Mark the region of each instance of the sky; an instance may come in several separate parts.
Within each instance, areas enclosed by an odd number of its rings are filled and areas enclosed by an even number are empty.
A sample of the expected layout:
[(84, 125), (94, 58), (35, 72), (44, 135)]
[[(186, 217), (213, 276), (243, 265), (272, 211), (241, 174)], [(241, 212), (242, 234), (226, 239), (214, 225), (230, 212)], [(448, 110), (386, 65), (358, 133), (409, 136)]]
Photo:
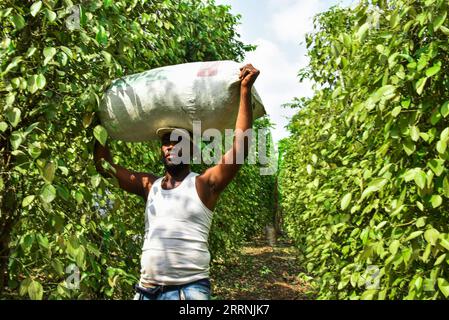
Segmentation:
[(300, 83), (297, 75), (299, 70), (307, 65), (305, 38), (306, 33), (313, 31), (313, 16), (335, 5), (348, 6), (352, 4), (353, 0), (219, 0), (215, 0), (216, 4), (230, 5), (232, 14), (240, 14), (241, 18), (237, 30), (244, 43), (258, 46), (255, 51), (247, 53), (244, 63), (250, 63), (261, 72), (255, 83), (255, 87), (264, 102), (265, 108), (275, 126), (272, 132), (275, 143), (289, 135), (288, 131), (285, 127), (297, 110), (289, 108), (284, 108), (280, 106), (291, 101), (296, 97), (312, 96), (311, 82), (307, 81)]

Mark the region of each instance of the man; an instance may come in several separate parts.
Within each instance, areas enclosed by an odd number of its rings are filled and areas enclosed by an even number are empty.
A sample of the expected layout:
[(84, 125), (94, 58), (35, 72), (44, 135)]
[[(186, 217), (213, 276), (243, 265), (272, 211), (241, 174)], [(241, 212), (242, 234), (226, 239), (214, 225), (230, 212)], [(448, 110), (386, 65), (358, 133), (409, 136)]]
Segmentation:
[[(249, 145), (248, 139), (244, 136), (244, 132), (252, 127), (251, 88), (260, 72), (248, 63), (240, 69), (241, 86), (239, 112), (236, 121), (235, 136), (232, 148), (223, 155), (219, 163), (199, 175), (190, 171), (190, 164), (177, 161), (183, 155), (175, 151), (179, 140), (172, 139), (171, 130), (162, 130), (158, 133), (161, 137), (162, 145), (161, 149), (165, 170), (164, 176), (160, 178), (148, 173), (133, 172), (113, 163), (109, 149), (96, 143), (94, 159), (98, 172), (104, 176), (112, 175), (116, 177), (121, 188), (142, 197), (146, 203), (145, 218), (145, 237), (141, 261), (141, 276), (137, 291), (136, 299), (145, 300), (201, 300), (210, 299), (208, 235), (212, 219), (212, 213), (220, 195), (236, 175), (241, 165), (236, 160), (247, 157)], [(102, 159), (108, 162), (115, 170), (106, 173), (100, 164)]]

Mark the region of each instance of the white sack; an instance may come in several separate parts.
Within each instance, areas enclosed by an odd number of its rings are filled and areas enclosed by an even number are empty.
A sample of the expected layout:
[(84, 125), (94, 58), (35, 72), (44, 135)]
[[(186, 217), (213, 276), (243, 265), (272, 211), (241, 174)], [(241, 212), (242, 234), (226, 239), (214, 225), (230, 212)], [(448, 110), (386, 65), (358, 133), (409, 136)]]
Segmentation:
[[(193, 120), (201, 120), (202, 131), (213, 127), (223, 132), (226, 129), (234, 129), (240, 101), (240, 82), (239, 77), (241, 64), (231, 61), (217, 61), (215, 62), (196, 62), (158, 68), (141, 73), (128, 76), (115, 80), (105, 94), (99, 110), (101, 122), (113, 139), (134, 142), (144, 141), (158, 138), (156, 132), (159, 128), (168, 127), (177, 127), (192, 130)], [(266, 114), (264, 107), (253, 85), (252, 95), (253, 119), (259, 118)]]

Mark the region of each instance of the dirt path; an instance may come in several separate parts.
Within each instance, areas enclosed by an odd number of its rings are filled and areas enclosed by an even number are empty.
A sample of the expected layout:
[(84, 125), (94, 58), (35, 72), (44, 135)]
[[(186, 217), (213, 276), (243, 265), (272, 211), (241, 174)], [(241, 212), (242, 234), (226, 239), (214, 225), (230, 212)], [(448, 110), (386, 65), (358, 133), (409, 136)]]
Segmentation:
[(213, 293), (212, 294), (214, 299), (235, 300), (302, 300), (312, 298), (307, 293), (310, 289), (307, 283), (296, 277), (301, 271), (297, 258), (296, 250), (290, 242), (284, 239), (279, 239), (274, 246), (269, 246), (266, 239), (258, 238), (243, 247), (241, 255), (235, 262), (224, 265), (216, 266), (211, 273)]

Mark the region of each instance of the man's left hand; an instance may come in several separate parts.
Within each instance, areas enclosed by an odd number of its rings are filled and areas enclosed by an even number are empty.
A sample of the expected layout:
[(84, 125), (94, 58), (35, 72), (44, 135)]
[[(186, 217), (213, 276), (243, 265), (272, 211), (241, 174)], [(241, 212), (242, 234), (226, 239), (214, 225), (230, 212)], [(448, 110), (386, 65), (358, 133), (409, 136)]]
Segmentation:
[(247, 64), (241, 68), (240, 69), (240, 73), (241, 87), (243, 88), (250, 89), (254, 83), (260, 73), (260, 71), (252, 66), (252, 64)]

